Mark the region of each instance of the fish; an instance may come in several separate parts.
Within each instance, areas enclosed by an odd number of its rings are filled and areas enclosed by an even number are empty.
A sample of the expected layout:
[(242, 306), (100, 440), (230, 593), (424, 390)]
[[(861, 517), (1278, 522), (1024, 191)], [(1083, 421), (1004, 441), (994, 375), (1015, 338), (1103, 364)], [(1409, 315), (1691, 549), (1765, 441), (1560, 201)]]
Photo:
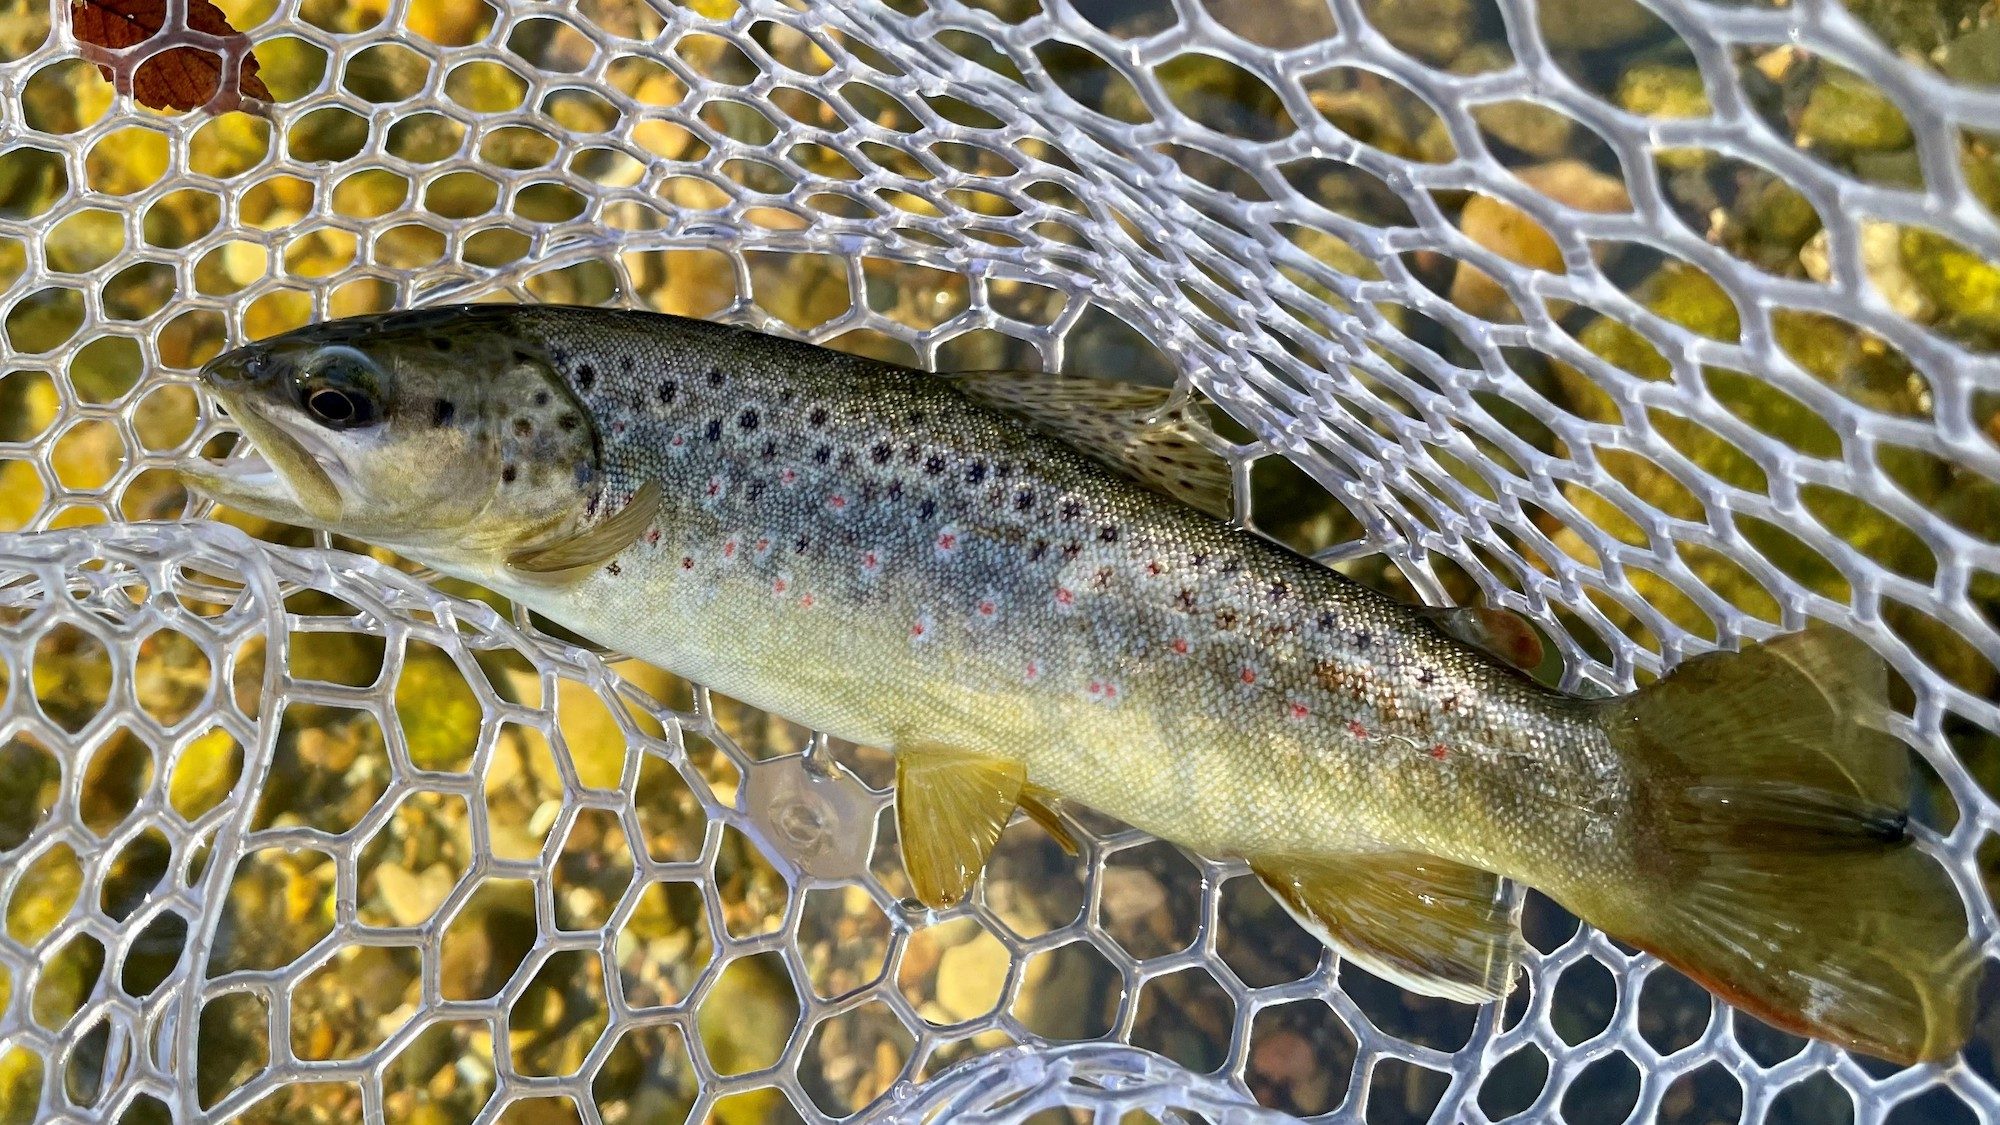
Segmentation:
[(1949, 1060), (1968, 1039), (1979, 959), (1953, 878), (1914, 838), (1910, 750), (1892, 735), (1885, 665), (1863, 641), (1827, 625), (1690, 659), (1638, 692), (1605, 700), (1560, 693), (1521, 671), (1540, 654), (1526, 622), (1494, 609), (1420, 610), (1362, 586), (1231, 521), (1231, 466), (1201, 439), (1197, 404), (1170, 391), (1093, 377), (1005, 371), (936, 374), (730, 326), (648, 312), (540, 305), (469, 305), (377, 314), (315, 324), (219, 355), (198, 380), (248, 440), (250, 455), (183, 465), (189, 487), (241, 512), (351, 536), (504, 595), (583, 637), (836, 737), (895, 752), (897, 833), (913, 897), (944, 908), (970, 894), (999, 835), (1018, 810), (1060, 835), (1062, 804), (1076, 801), (1201, 855), (1242, 860), (1297, 920), (1351, 963), (1415, 992), (1476, 1004), (1508, 995), (1527, 949), (1503, 879), (1530, 886), (1620, 942), (1655, 954), (1734, 1006), (1783, 1029), (1905, 1064)]

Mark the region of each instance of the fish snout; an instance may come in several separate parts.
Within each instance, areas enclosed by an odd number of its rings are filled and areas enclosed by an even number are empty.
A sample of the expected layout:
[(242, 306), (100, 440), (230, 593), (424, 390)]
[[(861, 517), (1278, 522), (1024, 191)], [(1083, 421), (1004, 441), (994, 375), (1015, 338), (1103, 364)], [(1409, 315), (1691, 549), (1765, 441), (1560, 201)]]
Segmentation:
[(281, 377), (282, 366), (266, 348), (251, 346), (236, 349), (215, 358), (200, 370), (201, 381), (220, 391), (240, 394), (255, 391), (271, 391)]

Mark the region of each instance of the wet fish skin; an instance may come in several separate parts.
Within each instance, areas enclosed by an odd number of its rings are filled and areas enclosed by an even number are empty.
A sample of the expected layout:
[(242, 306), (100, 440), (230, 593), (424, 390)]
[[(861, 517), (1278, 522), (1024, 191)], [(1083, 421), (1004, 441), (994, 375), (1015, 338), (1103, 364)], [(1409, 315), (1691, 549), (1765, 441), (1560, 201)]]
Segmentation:
[[(1301, 917), (1369, 967), (1419, 988), (1465, 997), (1505, 991), (1519, 940), (1510, 920), (1479, 913), (1491, 872), (1527, 882), (1773, 1020), (1885, 1053), (1929, 1058), (1962, 1042), (1958, 1009), (1888, 1015), (1890, 1030), (1874, 1035), (1801, 1006), (1792, 991), (1732, 977), (1652, 931), (1688, 885), (1730, 874), (1742, 834), (1726, 823), (1697, 850), (1672, 847), (1678, 823), (1704, 824), (1695, 775), (1720, 768), (1695, 751), (1653, 746), (1644, 732), (1667, 724), (1631, 701), (1583, 701), (1551, 690), (1439, 630), (1434, 619), (1133, 481), (945, 378), (701, 321), (601, 310), (477, 305), (319, 325), (217, 361), (209, 383), (227, 405), (313, 454), (348, 505), (297, 517), (368, 539), (517, 599), (580, 633), (750, 703), (858, 743), (1003, 764), (1029, 786), (1083, 802), (1197, 852), (1246, 858)], [(330, 438), (300, 399), (326, 355), (369, 356), (383, 432)], [(1919, 1001), (1958, 994), (1963, 916), (1954, 901), (1915, 944), (1931, 961)], [(547, 580), (519, 560), (592, 542), (621, 515), (638, 530), (606, 545), (601, 563)], [(291, 485), (206, 479), (195, 479), (225, 499), (282, 510)], [(1888, 767), (1827, 815), (1845, 825), (1895, 786)], [(1950, 894), (1940, 868), (1896, 860), (1884, 880)], [(1382, 886), (1436, 878), (1434, 920)], [(1429, 920), (1452, 932), (1434, 949), (1397, 936)], [(1795, 793), (1774, 796), (1780, 824), (1798, 820)], [(1822, 640), (1767, 675), (1819, 660)], [(1798, 767), (1799, 788), (1827, 785), (1821, 773)], [(1778, 909), (1749, 899), (1701, 911)], [(1689, 694), (1678, 715), (1723, 696)], [(1464, 967), (1484, 942), (1494, 965)], [(1382, 860), (1384, 878), (1354, 876)]]

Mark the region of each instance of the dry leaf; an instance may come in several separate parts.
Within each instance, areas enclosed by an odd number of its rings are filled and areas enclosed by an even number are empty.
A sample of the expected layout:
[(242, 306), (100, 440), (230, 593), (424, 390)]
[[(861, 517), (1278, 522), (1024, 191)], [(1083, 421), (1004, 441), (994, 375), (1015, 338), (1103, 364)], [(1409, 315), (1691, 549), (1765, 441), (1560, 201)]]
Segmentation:
[[(224, 13), (208, 0), (186, 0), (186, 26), (165, 27), (168, 0), (71, 0), (70, 11), (72, 31), (109, 81), (144, 105), (155, 109), (241, 108), (245, 97), (269, 101), (273, 95), (257, 75), (260, 65), (249, 49), (248, 39), (232, 27)], [(223, 82), (225, 58), (215, 46), (188, 42), (190, 30), (219, 38), (243, 52), (236, 82)], [(143, 56), (115, 57), (88, 49), (94, 47), (112, 50), (134, 46), (157, 36), (176, 44)]]

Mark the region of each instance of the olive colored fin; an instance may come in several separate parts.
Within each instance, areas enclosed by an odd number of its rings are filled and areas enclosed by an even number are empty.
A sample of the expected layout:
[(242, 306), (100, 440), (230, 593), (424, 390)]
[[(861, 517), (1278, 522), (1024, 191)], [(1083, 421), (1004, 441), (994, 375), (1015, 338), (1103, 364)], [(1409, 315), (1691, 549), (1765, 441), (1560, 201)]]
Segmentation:
[(1583, 890), (1581, 915), (1615, 937), (1657, 954), (1724, 999), (1780, 1028), (1903, 1063), (1944, 1060), (1957, 1053), (1970, 1035), (1976, 981), (1981, 965), (1961, 898), (1947, 871), (1908, 837), (1909, 751), (1887, 734), (1884, 664), (1865, 644), (1841, 631), (1817, 628), (1740, 651), (1692, 659), (1658, 683), (1604, 708), (1611, 739), (1630, 759), (1647, 834), (1636, 847), (1631, 883), (1606, 895)]
[(904, 864), (916, 897), (929, 907), (946, 907), (961, 901), (970, 890), (1019, 801), (1026, 771), (1020, 764), (943, 748), (920, 747), (898, 750), (895, 804)]
[(948, 377), (963, 394), (989, 409), (1013, 417), (1045, 435), (1053, 437), (1147, 487), (1224, 520), (1233, 517), (1233, 476), (1228, 460), (1202, 444), (1198, 435), (1198, 412), (1187, 401), (1168, 409), (1172, 390), (1101, 379), (1039, 372), (1002, 370), (958, 373)]
[(657, 482), (649, 480), (640, 486), (624, 507), (610, 517), (571, 535), (512, 553), (507, 560), (508, 570), (516, 577), (537, 585), (554, 586), (564, 585), (605, 564), (632, 545), (652, 527), (663, 496)]
[(1504, 996), (1511, 990), (1523, 943), (1515, 916), (1501, 896), (1498, 875), (1428, 855), (1406, 852), (1371, 852), (1333, 858), (1256, 860), (1250, 866), (1293, 916), (1343, 956), (1372, 973), (1414, 992), (1478, 1004)]
[(1067, 855), (1076, 856), (1080, 854), (1080, 847), (1074, 836), (1059, 818), (1057, 810), (1061, 799), (1045, 790), (1030, 786), (1024, 789), (1020, 799), (1020, 806), (1023, 812), (1053, 838)]
[(1424, 608), (1420, 612), (1451, 636), (1486, 652), (1505, 663), (1524, 670), (1537, 669), (1546, 656), (1540, 636), (1526, 619), (1510, 611), (1492, 607), (1468, 606), (1464, 607)]

